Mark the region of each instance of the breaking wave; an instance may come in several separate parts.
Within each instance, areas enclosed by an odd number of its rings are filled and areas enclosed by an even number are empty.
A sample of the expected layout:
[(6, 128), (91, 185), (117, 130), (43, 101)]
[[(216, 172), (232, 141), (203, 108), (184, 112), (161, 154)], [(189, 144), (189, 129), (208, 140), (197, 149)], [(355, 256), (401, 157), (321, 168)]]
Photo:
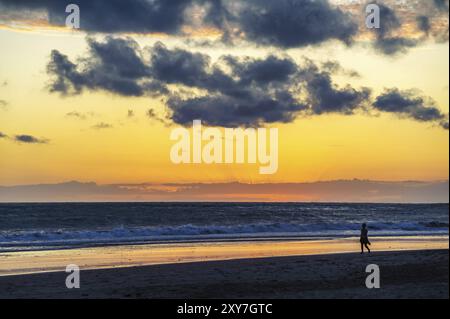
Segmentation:
[[(329, 237), (358, 236), (361, 223), (327, 223), (305, 224), (281, 223), (260, 223), (258, 224), (226, 225), (196, 225), (188, 224), (177, 226), (143, 227), (117, 227), (109, 229), (85, 230), (65, 230), (61, 229), (55, 230), (0, 231), (0, 249), (13, 246), (41, 246), (64, 245), (83, 245), (107, 243), (148, 242), (170, 240), (201, 240), (217, 238), (239, 238), (296, 237)], [(448, 234), (449, 224), (441, 222), (413, 223), (402, 222), (400, 223), (377, 223), (369, 224), (371, 235), (383, 236), (394, 235), (419, 235)]]

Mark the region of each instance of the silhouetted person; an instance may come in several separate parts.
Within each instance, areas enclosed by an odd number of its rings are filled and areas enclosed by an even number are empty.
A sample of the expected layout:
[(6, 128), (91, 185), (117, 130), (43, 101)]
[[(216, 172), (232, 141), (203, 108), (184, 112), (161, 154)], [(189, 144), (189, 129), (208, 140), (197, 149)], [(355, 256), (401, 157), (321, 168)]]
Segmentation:
[(364, 245), (370, 254), (370, 250), (368, 246), (368, 245), (372, 244), (369, 242), (368, 235), (368, 231), (367, 226), (364, 222), (362, 225), (361, 232), (360, 240), (361, 246), (361, 254), (365, 253), (364, 252)]

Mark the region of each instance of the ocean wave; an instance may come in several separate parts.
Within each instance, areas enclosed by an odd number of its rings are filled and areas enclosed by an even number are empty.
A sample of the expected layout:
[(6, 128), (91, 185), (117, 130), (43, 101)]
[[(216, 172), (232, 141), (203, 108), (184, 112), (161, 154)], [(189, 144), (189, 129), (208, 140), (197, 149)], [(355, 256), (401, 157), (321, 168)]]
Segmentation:
[[(134, 241), (157, 240), (184, 238), (194, 239), (198, 237), (206, 238), (211, 237), (236, 237), (279, 236), (351, 236), (359, 234), (360, 222), (351, 223), (324, 223), (306, 224), (284, 223), (270, 223), (223, 225), (198, 225), (188, 224), (176, 226), (130, 227), (121, 226), (109, 229), (83, 230), (68, 230), (64, 229), (16, 231), (0, 231), (0, 248), (3, 246), (23, 244), (30, 245), (49, 245), (59, 243), (101, 243)], [(426, 234), (437, 234), (448, 233), (449, 223), (432, 221), (424, 223), (405, 222), (389, 223), (374, 222), (369, 224), (370, 235), (402, 235), (411, 233)]]

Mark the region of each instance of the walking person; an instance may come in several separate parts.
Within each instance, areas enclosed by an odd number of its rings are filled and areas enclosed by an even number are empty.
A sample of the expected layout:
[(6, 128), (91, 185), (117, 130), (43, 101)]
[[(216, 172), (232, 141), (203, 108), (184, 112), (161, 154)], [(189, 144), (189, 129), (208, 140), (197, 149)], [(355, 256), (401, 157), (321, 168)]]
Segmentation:
[(367, 225), (364, 223), (363, 222), (361, 229), (360, 241), (361, 245), (361, 254), (365, 253), (364, 252), (364, 247), (366, 247), (366, 248), (369, 253), (371, 252), (369, 247), (367, 246), (371, 244), (368, 238), (368, 232)]

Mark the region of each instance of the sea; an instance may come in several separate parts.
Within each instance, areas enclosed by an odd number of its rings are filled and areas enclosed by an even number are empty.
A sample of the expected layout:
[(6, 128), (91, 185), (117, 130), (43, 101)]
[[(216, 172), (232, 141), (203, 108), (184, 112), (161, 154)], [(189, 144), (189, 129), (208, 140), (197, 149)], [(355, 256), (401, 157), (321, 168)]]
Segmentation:
[(323, 203), (27, 203), (21, 204), (9, 203), (0, 205), (0, 252), (77, 248), (83, 247), (130, 244), (188, 242), (231, 241), (286, 240), (338, 238), (359, 236), (359, 231), (362, 223), (367, 223), (370, 236), (432, 236), (449, 234), (449, 204), (391, 204)]

